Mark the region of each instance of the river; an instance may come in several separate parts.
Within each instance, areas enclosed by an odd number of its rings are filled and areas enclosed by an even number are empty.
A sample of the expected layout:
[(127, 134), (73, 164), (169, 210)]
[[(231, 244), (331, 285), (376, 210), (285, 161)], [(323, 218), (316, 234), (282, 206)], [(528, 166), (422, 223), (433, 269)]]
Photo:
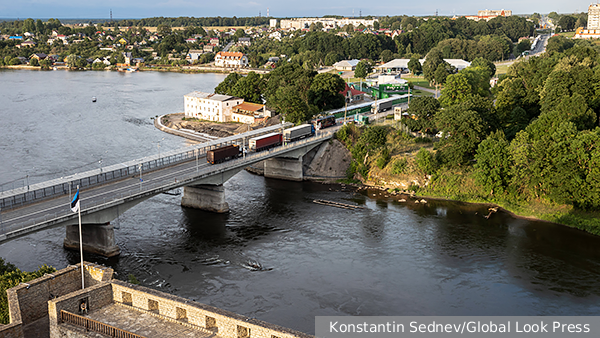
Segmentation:
[[(113, 267), (119, 279), (126, 280), (129, 274), (135, 275), (143, 285), (256, 318), (313, 334), (315, 315), (598, 315), (600, 308), (600, 238), (556, 224), (516, 219), (500, 212), (485, 220), (486, 210), (480, 206), (433, 200), (426, 204), (400, 203), (375, 192), (363, 193), (342, 190), (341, 186), (273, 180), (242, 172), (224, 184), (231, 213), (220, 215), (180, 207), (180, 196), (160, 195), (141, 203), (114, 221), (116, 240), (121, 249), (120, 257), (109, 259), (86, 254), (84, 259)], [(29, 71), (0, 71), (0, 181), (3, 189), (57, 177), (149, 155), (162, 151), (188, 146), (190, 141), (155, 130), (150, 117), (183, 110), (183, 95), (194, 90), (212, 91), (225, 75), (145, 72), (127, 74), (111, 72)], [(51, 229), (0, 245), (0, 257), (29, 272), (45, 262), (59, 269), (79, 261), (79, 254), (63, 250), (64, 229)], [(352, 211), (313, 204), (314, 198), (361, 204), (368, 210)], [(266, 270), (253, 272), (246, 263), (257, 260)]]

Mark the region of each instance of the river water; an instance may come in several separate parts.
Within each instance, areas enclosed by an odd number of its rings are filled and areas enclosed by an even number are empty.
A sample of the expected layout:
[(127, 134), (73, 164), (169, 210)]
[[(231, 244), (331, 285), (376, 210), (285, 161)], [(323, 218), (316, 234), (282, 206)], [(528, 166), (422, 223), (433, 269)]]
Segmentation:
[[(85, 254), (85, 259), (113, 267), (121, 280), (133, 274), (146, 286), (308, 333), (314, 333), (314, 317), (320, 315), (597, 315), (600, 311), (600, 238), (559, 225), (516, 219), (500, 212), (485, 220), (485, 207), (430, 200), (428, 204), (400, 203), (375, 192), (357, 193), (334, 186), (273, 180), (242, 172), (224, 184), (231, 213), (220, 215), (180, 207), (180, 196), (159, 195), (134, 207), (113, 222), (121, 256), (110, 259)], [(146, 72), (126, 74), (112, 72), (26, 71), (0, 71), (0, 182), (5, 189), (95, 168), (101, 164), (108, 165), (156, 153), (162, 151), (188, 146), (190, 141), (155, 130), (149, 117), (183, 110), (183, 95), (194, 90), (212, 91), (224, 75)], [(33, 270), (45, 262), (59, 269), (79, 261), (78, 253), (63, 250), (64, 229), (50, 229), (0, 245), (0, 256), (24, 270)], [(352, 211), (313, 204), (314, 198), (361, 204), (368, 210)], [(266, 270), (252, 272), (247, 262), (258, 261)]]

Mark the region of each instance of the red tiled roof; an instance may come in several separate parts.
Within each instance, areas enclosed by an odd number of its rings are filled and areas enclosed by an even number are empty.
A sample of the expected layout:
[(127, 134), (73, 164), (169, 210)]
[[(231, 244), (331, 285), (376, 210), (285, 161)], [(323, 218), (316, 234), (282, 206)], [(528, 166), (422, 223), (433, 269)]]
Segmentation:
[(345, 89), (339, 93), (345, 96), (347, 96), (347, 92), (350, 91), (352, 96), (360, 95), (366, 93), (348, 86), (348, 84), (345, 84)]

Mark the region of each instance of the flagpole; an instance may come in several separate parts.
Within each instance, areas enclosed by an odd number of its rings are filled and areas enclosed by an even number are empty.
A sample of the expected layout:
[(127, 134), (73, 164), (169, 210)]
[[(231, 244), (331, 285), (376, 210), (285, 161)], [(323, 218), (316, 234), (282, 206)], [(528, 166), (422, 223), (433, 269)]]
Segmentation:
[[(81, 216), (81, 205), (79, 201), (78, 213), (79, 227), (79, 238), (80, 248), (81, 268), (82, 288), (83, 289), (85, 288), (84, 281), (84, 269), (83, 250), (82, 237)], [(79, 192), (79, 186), (77, 186), (78, 190)]]

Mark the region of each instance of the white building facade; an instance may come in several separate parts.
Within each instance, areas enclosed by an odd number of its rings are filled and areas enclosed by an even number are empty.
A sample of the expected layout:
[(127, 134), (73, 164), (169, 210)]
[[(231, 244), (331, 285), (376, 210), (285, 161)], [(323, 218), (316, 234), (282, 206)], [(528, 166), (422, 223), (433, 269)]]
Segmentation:
[(600, 4), (591, 4), (588, 9), (588, 11), (587, 30), (599, 30), (600, 28)]
[(239, 68), (248, 66), (248, 58), (243, 53), (239, 52), (218, 52), (215, 57), (215, 66), (220, 67), (226, 67)]
[(345, 19), (329, 18), (295, 18), (291, 19), (280, 20), (280, 25), (282, 29), (309, 29), (311, 24), (319, 22), (323, 25), (324, 29), (333, 29), (344, 26), (350, 24), (356, 28), (362, 24), (366, 27), (373, 26), (374, 22), (379, 20), (375, 19), (368, 20), (366, 19), (344, 18)]
[(186, 117), (216, 122), (229, 122), (232, 118), (233, 107), (245, 102), (242, 98), (233, 97), (228, 95), (214, 94), (197, 91), (184, 95), (184, 111)]

